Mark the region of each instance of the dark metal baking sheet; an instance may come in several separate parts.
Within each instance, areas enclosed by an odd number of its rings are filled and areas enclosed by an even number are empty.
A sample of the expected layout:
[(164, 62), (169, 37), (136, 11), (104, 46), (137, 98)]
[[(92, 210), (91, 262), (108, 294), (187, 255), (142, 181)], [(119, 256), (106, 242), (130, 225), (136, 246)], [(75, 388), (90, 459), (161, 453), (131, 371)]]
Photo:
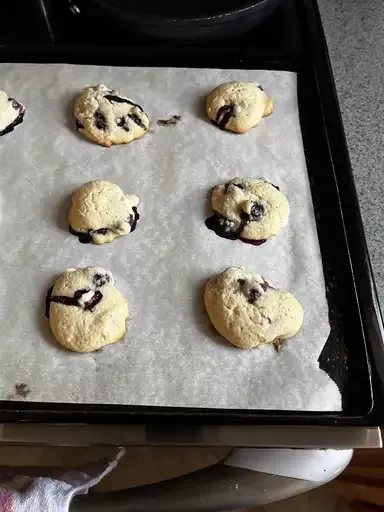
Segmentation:
[(79, 422), (99, 423), (192, 424), (205, 424), (336, 425), (376, 424), (378, 420), (374, 407), (370, 365), (367, 348), (371, 357), (382, 350), (382, 327), (353, 179), (332, 77), (317, 13), (309, 0), (303, 4), (300, 13), (302, 25), (310, 30), (303, 31), (305, 54), (285, 56), (278, 52), (262, 53), (253, 48), (205, 48), (137, 47), (133, 48), (57, 45), (0, 46), (0, 61), (7, 62), (65, 63), (106, 65), (200, 67), (256, 69), (277, 69), (297, 72), (300, 119), (323, 262), (330, 316), (331, 333), (318, 362), (340, 387), (343, 399), (343, 411), (339, 414), (241, 410), (228, 410), (102, 405), (83, 405), (4, 401), (0, 402), (0, 421)]

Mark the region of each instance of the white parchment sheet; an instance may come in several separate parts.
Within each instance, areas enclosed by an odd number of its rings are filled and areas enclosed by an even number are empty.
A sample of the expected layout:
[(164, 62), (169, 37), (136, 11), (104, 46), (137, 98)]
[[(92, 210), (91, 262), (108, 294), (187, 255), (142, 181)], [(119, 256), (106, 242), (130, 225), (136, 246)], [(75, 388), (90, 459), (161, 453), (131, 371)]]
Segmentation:
[[(199, 69), (157, 69), (56, 65), (0, 64), (0, 88), (27, 106), (24, 122), (14, 132), (0, 138), (0, 242), (1, 246), (0, 299), (0, 399), (20, 399), (15, 392), (15, 384), (26, 384), (29, 392), (25, 399), (35, 401), (264, 409), (336, 411), (341, 409), (340, 393), (331, 379), (318, 368), (317, 359), (330, 331), (321, 260), (299, 124), (295, 73), (290, 72)], [(242, 265), (271, 279), (275, 287), (290, 289), (304, 305), (305, 317), (302, 332), (284, 345), (278, 354), (271, 345), (245, 352), (230, 345), (213, 331), (203, 307), (203, 284), (208, 278), (230, 266)], [(130, 314), (126, 339), (92, 354), (77, 354), (57, 348), (44, 315), (45, 294), (57, 275), (69, 267), (102, 266), (112, 271), (120, 291), (129, 299)], [(209, 194), (211, 187), (237, 177), (263, 177), (276, 184), (287, 197), (291, 207), (290, 223), (276, 238), (259, 247), (220, 238), (204, 226), (205, 218), (210, 215)], [(138, 227), (134, 233), (104, 246), (84, 245), (68, 233), (67, 218), (70, 194), (84, 182), (102, 178), (116, 183), (127, 193), (134, 193), (140, 198)], [(142, 104), (151, 121), (150, 132), (132, 144), (105, 148), (92, 143), (76, 132), (70, 102), (85, 85), (103, 83)], [(276, 101), (275, 112), (243, 136), (215, 129), (204, 117), (204, 96), (219, 83), (234, 80), (257, 80)], [(176, 126), (158, 126), (157, 121), (175, 115), (183, 117)]]

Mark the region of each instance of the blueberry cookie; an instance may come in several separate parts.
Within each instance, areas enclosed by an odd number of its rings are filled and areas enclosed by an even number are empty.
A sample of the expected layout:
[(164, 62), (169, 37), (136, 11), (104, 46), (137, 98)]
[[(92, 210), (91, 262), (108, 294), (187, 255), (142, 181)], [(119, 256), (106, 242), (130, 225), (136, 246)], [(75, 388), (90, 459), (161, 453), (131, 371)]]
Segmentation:
[(249, 348), (268, 343), (276, 343), (296, 335), (299, 331), (303, 322), (303, 309), (297, 299), (288, 291), (275, 289), (268, 280), (260, 276), (246, 272), (242, 266), (238, 268), (230, 268), (208, 281), (205, 288), (205, 306), (210, 319), (216, 330), (232, 344), (241, 348)]
[(17, 102), (14, 98), (9, 98), (5, 92), (0, 90), (0, 136), (7, 134), (14, 130), (15, 127), (23, 122), (24, 115), (25, 111), (25, 107), (21, 103)]
[(288, 223), (289, 209), (288, 201), (276, 186), (263, 179), (245, 178), (236, 178), (227, 183), (215, 186), (212, 191), (211, 204), (215, 214), (206, 220), (206, 226), (222, 237), (234, 240), (239, 239), (244, 242), (259, 246), (275, 235)]
[(233, 82), (222, 84), (215, 88), (208, 96), (206, 100), (206, 111), (209, 119), (222, 130), (227, 130), (238, 133), (244, 133), (258, 124), (262, 118), (268, 116), (273, 112), (274, 106), (274, 101), (266, 95), (262, 87), (255, 82)]
[(97, 180), (85, 184), (78, 189), (72, 196), (72, 206), (69, 213), (69, 229), (71, 234), (78, 236), (81, 243), (94, 243), (99, 245), (113, 241), (117, 237), (129, 234), (135, 230), (139, 216), (137, 209), (140, 200), (134, 195), (124, 195), (123, 191), (116, 185), (107, 181)]
[(126, 320), (128, 316), (128, 304), (126, 300), (115, 287), (115, 283), (111, 272), (98, 267), (88, 267), (90, 268), (70, 269), (57, 279), (53, 287), (49, 290), (46, 300), (46, 314), (49, 319), (52, 332), (59, 343), (68, 349), (77, 352), (89, 352), (99, 349), (104, 346), (118, 341), (123, 338), (126, 332)]
[(108, 89), (103, 83), (99, 85), (88, 87), (76, 98), (74, 112), (78, 131), (82, 133), (91, 140), (101, 145), (108, 147), (115, 144), (125, 144), (141, 137), (149, 130), (149, 120), (142, 107), (131, 100), (122, 96), (114, 90)]

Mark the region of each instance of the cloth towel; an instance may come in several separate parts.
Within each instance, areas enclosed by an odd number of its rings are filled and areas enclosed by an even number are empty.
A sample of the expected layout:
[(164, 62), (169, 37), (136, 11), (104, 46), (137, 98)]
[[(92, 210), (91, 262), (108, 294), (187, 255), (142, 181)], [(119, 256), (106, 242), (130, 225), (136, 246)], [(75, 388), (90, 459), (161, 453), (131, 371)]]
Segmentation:
[(100, 461), (91, 467), (83, 470), (71, 470), (56, 468), (49, 468), (49, 476), (38, 476), (38, 469), (42, 473), (47, 473), (46, 468), (42, 467), (33, 469), (29, 468), (15, 468), (0, 466), (0, 512), (68, 512), (72, 498), (76, 495), (88, 493), (89, 489), (97, 484), (116, 467), (119, 460), (124, 455), (125, 449), (119, 449), (115, 456), (108, 460)]

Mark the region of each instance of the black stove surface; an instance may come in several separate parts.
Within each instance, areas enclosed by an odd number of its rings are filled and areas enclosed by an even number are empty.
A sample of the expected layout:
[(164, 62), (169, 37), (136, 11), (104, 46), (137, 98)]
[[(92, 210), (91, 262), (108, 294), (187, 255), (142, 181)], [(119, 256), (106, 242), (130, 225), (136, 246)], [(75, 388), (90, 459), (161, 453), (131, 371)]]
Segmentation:
[[(120, 29), (111, 21), (87, 15), (82, 12), (77, 13), (71, 10), (67, 0), (31, 0), (23, 9), (23, 17), (19, 16), (19, 6), (15, 3), (7, 3), (2, 14), (5, 21), (0, 36), (0, 44), (15, 43), (46, 43), (77, 44), (95, 44), (105, 46), (133, 46), (149, 44), (149, 40), (143, 40), (134, 35)], [(247, 48), (251, 47), (285, 56), (296, 55), (302, 53), (302, 48), (299, 23), (294, 0), (282, 0), (281, 5), (259, 25), (243, 37), (231, 38), (217, 42), (204, 43), (204, 46), (217, 47)], [(174, 41), (157, 42), (165, 47), (175, 45)], [(14, 22), (17, 18), (18, 30), (14, 31)]]

